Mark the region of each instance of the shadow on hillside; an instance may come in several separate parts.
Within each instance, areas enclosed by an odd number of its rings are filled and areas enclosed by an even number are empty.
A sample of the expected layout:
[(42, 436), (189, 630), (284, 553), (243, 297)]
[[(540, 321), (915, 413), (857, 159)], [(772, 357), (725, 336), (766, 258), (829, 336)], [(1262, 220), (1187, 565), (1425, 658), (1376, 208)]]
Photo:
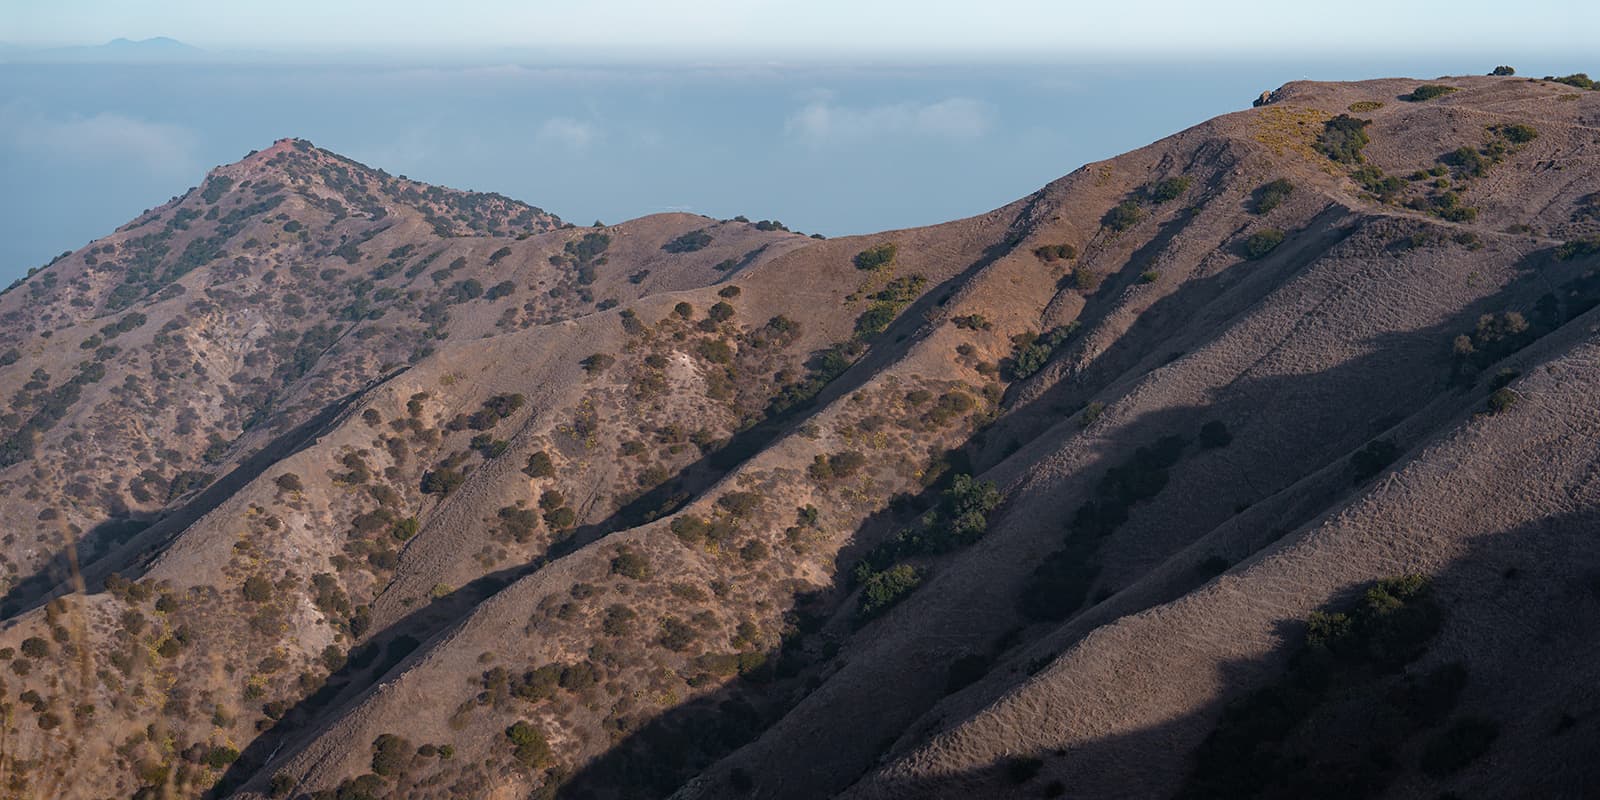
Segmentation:
[[(106, 577), (115, 572), (140, 573), (149, 566), (150, 559), (193, 523), (216, 508), (275, 464), (307, 447), (336, 426), (340, 417), (367, 392), (392, 376), (386, 376), (330, 404), (309, 419), (271, 441), (191, 499), (160, 517), (148, 519), (128, 518), (107, 520), (94, 528), (76, 544), (77, 559), (89, 593), (102, 591)], [(68, 554), (64, 551), (56, 554), (44, 568), (13, 586), (0, 602), (0, 619), (9, 618), (40, 606), (56, 596), (72, 591)]]
[[(867, 796), (933, 798), (1095, 798), (1175, 796), (1197, 800), (1234, 800), (1238, 798), (1372, 798), (1396, 789), (1409, 796), (1593, 796), (1600, 787), (1600, 762), (1593, 758), (1593, 742), (1600, 733), (1600, 705), (1591, 688), (1596, 676), (1592, 662), (1573, 661), (1569, 655), (1600, 650), (1600, 541), (1592, 533), (1600, 522), (1599, 497), (1589, 497), (1586, 511), (1549, 517), (1470, 541), (1464, 553), (1431, 573), (1434, 597), (1445, 609), (1442, 628), (1415, 657), (1396, 667), (1369, 662), (1309, 700), (1287, 686), (1315, 686), (1320, 662), (1306, 652), (1304, 620), (1279, 619), (1278, 645), (1258, 658), (1222, 661), (1215, 676), (1186, 678), (1197, 686), (1221, 685), (1221, 696), (1159, 724), (1058, 749), (1029, 748), (1026, 741), (995, 743), (1006, 755), (977, 769), (926, 777), (878, 772), (853, 786)], [(1487, 719), (1498, 732), (1482, 752), (1446, 735), (1455, 721)], [(1434, 696), (1421, 687), (1454, 662), (1466, 667), (1464, 688)], [(1332, 612), (1352, 609), (1371, 582), (1345, 585), (1325, 607)], [(726, 796), (787, 797), (781, 785), (765, 785), (758, 774), (747, 783), (754, 789)], [(1541, 674), (1553, 662), (1567, 670), (1548, 684), (1528, 684), (1522, 672)], [(1410, 565), (1398, 565), (1384, 578), (1405, 573)], [(1235, 709), (1231, 723), (1223, 718), (1227, 707)], [(1023, 740), (1051, 735), (1039, 730)], [(1431, 773), (1421, 765), (1433, 757)], [(1085, 716), (1104, 716), (1097, 707)]]
[[(1327, 387), (1363, 387), (1405, 365), (1428, 364), (1457, 331), (1470, 329), (1479, 314), (1527, 299), (1526, 286), (1513, 286), (1430, 328), (1386, 333), (1365, 342), (1365, 354), (1326, 371), (1255, 379), (1236, 388), (1239, 397), (1276, 398), (1266, 422), (1228, 415), (1229, 407), (1182, 406), (1127, 422), (1078, 478), (1086, 489), (1135, 448), (1176, 432), (1194, 441), (1201, 424), (1219, 413), (1241, 433), (1254, 433), (1256, 447), (1269, 447), (1278, 427), (1299, 428), (1292, 470), (1273, 476), (1261, 489), (1244, 482), (1237, 497), (1163, 497), (1168, 517), (1182, 519), (1189, 532), (1163, 531), (1180, 541), (1171, 552), (1199, 540), (1250, 505), (1286, 491), (1301, 491), (1302, 497), (1285, 497), (1270, 526), (1227, 552), (1227, 563), (1236, 563), (1350, 495), (1353, 488), (1348, 470), (1349, 455), (1370, 439), (1443, 398), (1428, 424), (1399, 439), (1402, 453), (1441, 425), (1484, 401), (1485, 388), (1448, 395), (1446, 363), (1433, 375), (1424, 369), (1404, 391), (1386, 381), (1384, 391), (1364, 392), (1308, 419), (1291, 398), (1321, 395)], [(822, 669), (805, 671), (805, 655), (839, 649), (840, 641), (806, 643), (803, 638), (792, 641), (782, 654), (799, 668), (798, 684), (761, 685), (741, 680), (707, 697), (663, 713), (575, 775), (562, 795), (577, 798), (651, 795), (671, 791), (673, 781), (717, 758), (698, 742), (731, 742), (740, 737), (718, 727), (718, 713), (728, 709), (731, 719), (749, 719), (751, 708), (762, 717), (779, 718), (821, 684)], [(1102, 586), (1092, 598), (1093, 576), (1079, 590), (1084, 598), (1059, 622), (1033, 625), (1018, 615), (993, 617), (989, 644), (969, 636), (977, 649), (967, 655), (984, 657), (994, 666), (983, 689), (991, 702), (1048, 664), (1060, 651), (1037, 663), (1020, 664), (1019, 648), (1079, 619), (1122, 588)], [(873, 546), (935, 504), (938, 485), (916, 497), (897, 497), (890, 506), (867, 520), (835, 561), (836, 585), (809, 598), (808, 617), (821, 605), (831, 605), (832, 621), (812, 622), (810, 630), (848, 631), (850, 567)], [(921, 675), (903, 676), (897, 690), (896, 727), (888, 742), (868, 742), (880, 752), (948, 693), (942, 664), (927, 664)], [(1170, 579), (1144, 597), (1086, 625), (1064, 644), (1067, 648), (1096, 626), (1180, 597), (1217, 573), (1197, 569), (1186, 580)], [(846, 781), (859, 764), (827, 764)], [(873, 626), (894, 623), (895, 611), (862, 630), (869, 637)], [(937, 583), (927, 583), (905, 603), (908, 608)], [(952, 453), (953, 471), (963, 471), (963, 451)], [(1064, 529), (1073, 505), (1064, 499), (1060, 517)], [(730, 788), (744, 785), (750, 777), (729, 775)], [(919, 796), (917, 786), (894, 796)], [(1253, 452), (1224, 454), (1249, 460)], [(1200, 455), (1191, 442), (1186, 458)]]
[[(930, 309), (947, 301), (953, 290), (1012, 249), (1020, 238), (1014, 231), (1004, 241), (988, 248), (983, 255), (960, 273), (924, 293), (875, 338), (864, 355), (808, 401), (732, 436), (727, 443), (682, 469), (674, 479), (658, 486), (599, 522), (582, 526), (535, 561), (489, 575), (411, 614), (371, 636), (321, 688), (285, 712), (273, 730), (256, 738), (230, 767), (211, 795), (220, 797), (251, 782), (266, 781), (274, 756), (286, 745), (294, 745), (293, 736), (315, 730), (368, 693), (413, 651), (420, 651), (469, 615), (473, 608), (509, 584), (614, 532), (627, 529), (672, 513), (817, 411), (864, 385), (889, 361), (914, 344)], [(673, 731), (687, 726), (698, 731), (690, 740), (723, 741), (729, 745), (716, 755), (730, 750), (764, 728), (765, 716), (720, 693), (676, 708), (669, 726)], [(665, 728), (653, 724), (631, 737), (661, 748), (679, 739), (680, 733), (658, 734)], [(772, 653), (765, 674), (777, 678), (785, 669), (795, 669), (793, 651)], [(674, 785), (685, 776), (674, 768)]]
[[(1083, 372), (1062, 376), (1059, 356), (1034, 379), (1007, 388), (1008, 415), (986, 433), (979, 462), (986, 469), (1067, 415), (1077, 412), (1093, 397), (1128, 376), (1145, 362), (1151, 370), (1181, 357), (1180, 350), (1162, 354), (1160, 362), (1150, 363), (1164, 343), (1172, 341), (1177, 333), (1190, 332), (1189, 351), (1201, 349), (1229, 329), (1216, 323), (1252, 308), (1312, 264), (1330, 248), (1353, 231), (1340, 225), (1348, 211), (1335, 204), (1317, 215), (1305, 229), (1293, 233), (1289, 246), (1259, 262), (1238, 264), (1205, 277), (1185, 280), (1178, 288), (1154, 302), (1105, 351), (1098, 354)], [(1091, 296), (1080, 316), (1081, 332), (1094, 330), (1117, 306), (1118, 294), (1139, 279), (1132, 265), (1146, 263), (1159, 254), (1192, 218), (1180, 217), (1163, 224), (1161, 234), (1129, 258), (1128, 265)], [(1225, 299), (1228, 304), (1220, 312), (1216, 304)], [(1075, 350), (1071, 341), (1062, 353)], [(999, 444), (998, 452), (987, 445)], [(1050, 382), (1040, 391), (1040, 382)]]

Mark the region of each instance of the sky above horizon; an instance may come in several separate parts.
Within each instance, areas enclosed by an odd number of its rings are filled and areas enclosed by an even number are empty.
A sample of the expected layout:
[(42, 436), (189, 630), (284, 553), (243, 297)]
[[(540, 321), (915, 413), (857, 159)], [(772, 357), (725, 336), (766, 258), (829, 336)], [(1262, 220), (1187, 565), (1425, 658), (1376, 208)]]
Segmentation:
[(616, 58), (673, 56), (697, 58), (960, 57), (1078, 58), (1115, 56), (1188, 57), (1204, 54), (1236, 58), (1277, 54), (1318, 55), (1458, 52), (1492, 47), (1584, 51), (1591, 49), (1600, 6), (1575, 0), (1525, 0), (1509, 7), (1503, 0), (1454, 0), (1450, 4), (1367, 0), (1344, 0), (1338, 5), (1231, 0), (1125, 0), (1115, 3), (1065, 0), (815, 0), (801, 4), (788, 0), (560, 0), (458, 0), (450, 3), (410, 0), (165, 0), (159, 3), (131, 3), (126, 0), (8, 0), (0, 41), (33, 46), (99, 44), (114, 38), (172, 37), (199, 47), (293, 50), (395, 50), (472, 53), (487, 48), (528, 48), (554, 53)]

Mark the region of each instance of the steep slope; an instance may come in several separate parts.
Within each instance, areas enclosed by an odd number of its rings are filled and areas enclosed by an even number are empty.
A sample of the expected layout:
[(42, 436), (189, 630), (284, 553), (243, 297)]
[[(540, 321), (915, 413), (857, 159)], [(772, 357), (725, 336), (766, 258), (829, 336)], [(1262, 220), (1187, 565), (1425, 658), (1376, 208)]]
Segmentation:
[[(212, 174), (201, 188), (25, 280), (0, 301), (14, 328), (0, 385), (16, 397), (0, 500), (12, 517), (52, 526), (5, 542), (13, 582), (0, 641), (9, 714), (0, 727), (0, 783), (19, 796), (667, 796), (1097, 796), (1305, 794), (1307, 776), (1342, 775), (1333, 793), (1375, 795), (1578, 785), (1593, 712), (1591, 654), (1597, 553), (1586, 538), (1595, 423), (1581, 399), (1591, 376), (1600, 94), (1539, 80), (1464, 77), (1424, 100), (1416, 81), (1287, 85), (1264, 104), (1076, 172), (1013, 204), (967, 221), (822, 242), (771, 226), (672, 214), (582, 230), (504, 198), (429, 189), (289, 140)], [(1410, 574), (1338, 618), (1372, 582)]]

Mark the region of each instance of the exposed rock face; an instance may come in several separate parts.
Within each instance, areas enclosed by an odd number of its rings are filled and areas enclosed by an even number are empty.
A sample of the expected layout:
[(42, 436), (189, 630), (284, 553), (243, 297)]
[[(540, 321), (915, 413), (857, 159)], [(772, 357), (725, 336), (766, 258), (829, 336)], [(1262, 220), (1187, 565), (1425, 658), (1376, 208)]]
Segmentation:
[(0, 786), (23, 797), (640, 797), (1218, 796), (1555, 794), (1592, 784), (1600, 547), (1592, 535), (1600, 441), (1593, 308), (1600, 303), (1600, 93), (1548, 82), (1478, 76), (1414, 103), (1416, 80), (1290, 84), (1231, 114), (1074, 173), (1001, 210), (944, 225), (823, 242), (770, 224), (666, 214), (601, 228), (576, 228), (516, 200), (421, 186), (290, 139), (211, 173), (200, 186), (0, 294), (0, 436), (5, 618), (0, 635)]

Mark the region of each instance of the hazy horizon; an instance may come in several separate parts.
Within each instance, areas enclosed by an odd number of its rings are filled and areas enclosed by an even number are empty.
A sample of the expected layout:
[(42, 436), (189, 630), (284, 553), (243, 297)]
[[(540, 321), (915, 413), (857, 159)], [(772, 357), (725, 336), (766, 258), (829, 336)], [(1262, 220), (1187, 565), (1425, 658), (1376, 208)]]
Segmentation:
[(124, 222), (199, 183), (206, 171), (287, 136), (301, 137), (367, 164), (427, 182), (512, 196), (582, 225), (668, 211), (778, 219), (799, 230), (834, 236), (929, 224), (985, 212), (1024, 195), (1086, 163), (1131, 150), (1217, 115), (1246, 108), (1255, 96), (1289, 81), (1484, 73), (1507, 62), (1528, 76), (1583, 71), (1581, 56), (1502, 52), (1350, 62), (1312, 58), (1190, 61), (913, 63), (695, 63), (324, 62), (277, 59), (231, 63), (0, 63), (0, 173), (9, 176), (0, 231), (0, 283), (106, 234)]

